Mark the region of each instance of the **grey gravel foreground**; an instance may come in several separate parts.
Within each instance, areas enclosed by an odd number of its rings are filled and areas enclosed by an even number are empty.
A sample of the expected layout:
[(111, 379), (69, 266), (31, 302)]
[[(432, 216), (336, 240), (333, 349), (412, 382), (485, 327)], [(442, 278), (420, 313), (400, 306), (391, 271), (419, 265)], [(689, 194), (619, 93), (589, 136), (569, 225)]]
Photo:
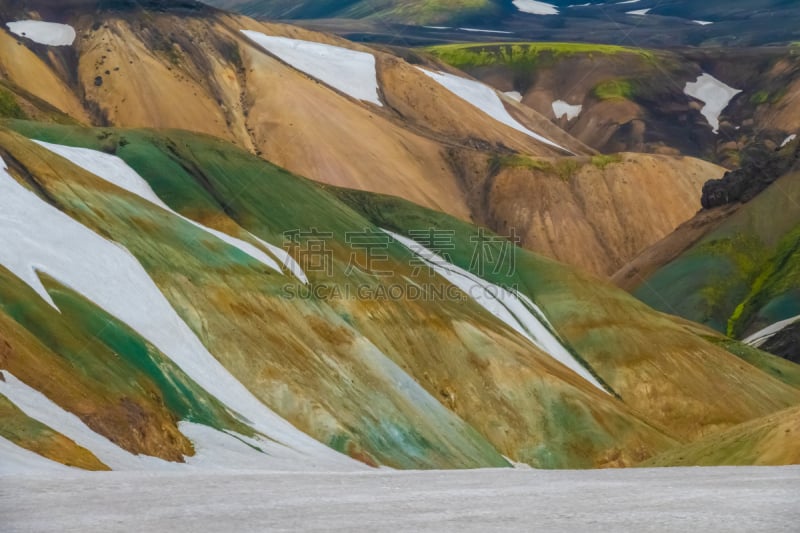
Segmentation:
[(272, 531), (544, 531), (693, 531), (800, 532), (800, 467), (762, 468), (739, 467), (733, 468), (649, 469), (580, 471), (501, 470), (414, 472), (314, 473), (162, 472), (38, 475), (0, 477), (0, 530), (7, 533), (25, 531), (182, 531), (207, 532)]

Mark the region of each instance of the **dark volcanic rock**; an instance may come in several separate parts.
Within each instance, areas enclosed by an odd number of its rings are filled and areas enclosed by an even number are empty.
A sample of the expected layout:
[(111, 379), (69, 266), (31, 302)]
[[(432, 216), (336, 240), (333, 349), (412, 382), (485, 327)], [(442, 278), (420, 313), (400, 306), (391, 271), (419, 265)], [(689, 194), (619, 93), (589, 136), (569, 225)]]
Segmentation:
[(756, 144), (749, 147), (742, 154), (743, 164), (741, 168), (727, 172), (720, 180), (710, 180), (704, 184), (701, 201), (703, 208), (707, 209), (737, 202), (745, 203), (753, 198), (780, 177), (795, 168), (800, 167), (800, 143), (795, 142), (791, 144), (789, 148), (777, 151), (769, 149), (762, 144)]
[(770, 338), (758, 348), (781, 357), (793, 362), (800, 364), (800, 322), (797, 322), (785, 328)]

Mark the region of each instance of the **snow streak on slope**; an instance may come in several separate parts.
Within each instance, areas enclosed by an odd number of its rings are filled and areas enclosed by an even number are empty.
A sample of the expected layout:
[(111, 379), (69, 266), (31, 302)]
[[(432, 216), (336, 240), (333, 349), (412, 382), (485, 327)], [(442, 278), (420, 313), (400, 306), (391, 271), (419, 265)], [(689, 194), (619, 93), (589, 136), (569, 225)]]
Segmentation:
[(54, 23), (31, 20), (22, 20), (24, 21), (10, 22), (6, 24), (10, 31), (15, 34), (32, 40), (37, 43), (52, 46), (67, 46), (72, 45), (76, 37), (76, 33), (73, 27), (65, 24)]
[(715, 134), (719, 132), (719, 118), (722, 112), (728, 105), (734, 96), (742, 92), (729, 86), (707, 73), (703, 73), (696, 81), (687, 83), (684, 90), (684, 93), (701, 101), (705, 104), (701, 111), (701, 113), (707, 120), (712, 127)]
[(304, 284), (308, 284), (309, 281), (303, 269), (287, 251), (277, 246), (271, 244), (251, 234), (250, 235), (254, 239), (268, 249), (278, 260), (283, 268), (287, 270)]
[(93, 453), (99, 460), (114, 470), (163, 469), (177, 465), (154, 457), (139, 455), (134, 455), (121, 448), (105, 437), (96, 433), (75, 415), (63, 409), (38, 391), (29, 387), (6, 370), (2, 370), (6, 382), (0, 381), (0, 392), (29, 417), (38, 421), (72, 440), (77, 444)]
[(800, 315), (788, 319), (777, 322), (749, 336), (742, 341), (754, 347), (759, 347), (773, 336), (794, 323), (800, 321)]
[(268, 36), (262, 33), (243, 29), (242, 33), (263, 48), (299, 70), (354, 98), (382, 106), (378, 93), (378, 85), (375, 61), (375, 57), (371, 54), (325, 44), (282, 37)]
[[(196, 454), (185, 458), (186, 464), (175, 463), (144, 455), (135, 455), (121, 448), (105, 437), (95, 432), (75, 415), (63, 409), (38, 391), (29, 387), (6, 370), (2, 370), (5, 380), (0, 382), (0, 393), (31, 418), (38, 421), (75, 442), (92, 453), (102, 462), (114, 471), (172, 470), (189, 467), (207, 470), (220, 469), (230, 470), (255, 468), (272, 469), (276, 467), (276, 458), (257, 450), (269, 448), (267, 441), (221, 431), (200, 424), (184, 421), (179, 423), (179, 429), (192, 442)], [(284, 469), (304, 469), (304, 462), (294, 460), (285, 462), (280, 466)], [(39, 471), (47, 466), (37, 463), (26, 466), (26, 470)]]
[(559, 14), (558, 8), (554, 5), (537, 0), (514, 0), (513, 5), (520, 11), (526, 13), (540, 15), (555, 15)]
[(568, 121), (574, 119), (582, 112), (582, 105), (572, 105), (562, 100), (557, 100), (552, 103), (552, 108), (556, 118), (560, 118), (566, 116)]
[(482, 111), (494, 119), (518, 131), (530, 136), (539, 141), (551, 146), (570, 153), (567, 149), (540, 135), (530, 130), (516, 120), (508, 113), (496, 91), (483, 83), (459, 77), (448, 73), (431, 71), (417, 67), (422, 72), (433, 79), (454, 94)]
[(14, 475), (32, 473), (38, 473), (60, 471), (68, 471), (69, 467), (44, 457), (36, 453), (21, 447), (1, 436), (0, 437), (0, 475)]
[(552, 328), (546, 320), (541, 310), (526, 296), (491, 283), (453, 264), (411, 239), (387, 230), (383, 230), (426, 262), (433, 270), (466, 293), (493, 315), (529, 340), (543, 351), (573, 371), (600, 390), (606, 392), (600, 383), (564, 347), (547, 326)]
[(37, 275), (37, 271), (42, 271), (82, 295), (102, 309), (129, 326), (171, 359), (196, 383), (231, 409), (244, 417), (254, 429), (275, 440), (264, 445), (265, 451), (286, 461), (276, 460), (275, 468), (294, 467), (299, 463), (311, 467), (316, 460), (330, 468), (351, 468), (355, 463), (304, 434), (266, 407), (218, 362), (177, 314), (141, 265), (124, 247), (107, 240), (47, 203), (18, 183), (8, 173), (5, 165), (0, 159), (0, 263), (38, 292), (49, 304), (53, 303)]
[(168, 211), (216, 237), (239, 250), (273, 270), (281, 273), (281, 269), (273, 259), (253, 245), (249, 243), (198, 223), (175, 212), (161, 201), (146, 181), (119, 157), (88, 149), (65, 146), (38, 141), (33, 141), (38, 144), (93, 174), (126, 190)]

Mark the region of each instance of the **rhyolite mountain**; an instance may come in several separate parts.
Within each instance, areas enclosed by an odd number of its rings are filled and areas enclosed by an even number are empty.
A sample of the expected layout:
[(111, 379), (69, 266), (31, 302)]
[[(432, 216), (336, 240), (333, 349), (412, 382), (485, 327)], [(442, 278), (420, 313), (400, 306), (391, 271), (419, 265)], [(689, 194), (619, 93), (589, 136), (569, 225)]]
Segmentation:
[[(0, 33), (0, 67), (8, 107), (5, 116), (126, 127), (179, 128), (208, 134), (230, 141), (293, 172), (325, 183), (395, 195), (507, 234), (513, 226), (521, 236), (523, 246), (607, 277), (649, 246), (661, 239), (696, 212), (703, 182), (722, 176), (724, 169), (704, 161), (671, 154), (626, 153), (605, 158), (537, 111), (487, 87), (431, 58), (427, 63), (408, 61), (395, 54), (290, 26), (260, 23), (197, 4), (196, 8), (154, 11), (125, 7), (97, 7), (93, 2), (86, 9), (67, 9), (51, 20), (74, 24), (78, 34), (73, 46), (45, 46), (15, 34)], [(361, 66), (340, 75), (325, 70), (325, 62), (305, 64), (276, 47), (303, 41), (332, 54), (347, 54)], [(273, 37), (271, 51), (247, 36), (242, 29)], [(360, 86), (372, 91), (372, 96), (360, 94)], [(15, 17), (23, 19), (26, 11), (17, 9)]]
[(785, 421), (800, 402), (800, 367), (701, 324), (660, 312), (603, 279), (686, 220), (699, 208), (704, 182), (724, 177), (722, 166), (682, 155), (629, 152), (603, 155), (534, 109), (425, 54), (420, 61), (288, 25), (264, 23), (192, 3), (80, 2), (62, 10), (52, 2), (3, 2), (0, 58), (0, 467), (146, 470), (240, 468), (345, 470), (382, 466), (401, 468), (503, 467), (518, 462), (542, 468), (622, 467), (643, 464), (781, 464), (794, 461), (797, 442), (785, 439)]
[[(0, 391), (10, 403), (11, 422), (2, 424), (3, 438), (64, 463), (131, 469), (130, 453), (204, 465), (238, 441), (266, 465), (276, 455), (275, 467), (301, 467), (304, 460), (322, 467), (347, 463), (304, 439), (300, 431), (359, 461), (405, 468), (502, 466), (506, 457), (540, 467), (625, 466), (799, 403), (798, 374), (786, 363), (765, 354), (752, 365), (728, 350), (722, 336), (652, 311), (622, 291), (520, 248), (502, 254), (502, 241), (489, 241), (501, 268), (482, 271), (471, 259), (477, 227), (395, 198), (319, 185), (292, 175), (224, 141), (185, 133), (87, 128), (14, 121), (0, 135), (0, 154), (7, 167), (3, 176), (2, 318), (3, 374)], [(392, 234), (381, 263), (382, 276), (352, 268), (348, 231)], [(298, 250), (311, 249), (315, 239), (309, 228), (329, 230), (330, 269), (316, 269), (296, 251), (296, 264), (278, 252), (294, 229), (305, 229)], [(33, 390), (81, 420), (82, 425), (121, 448), (113, 454), (63, 427), (44, 409)], [(461, 297), (345, 297), (347, 287), (366, 287), (372, 296), (406, 284), (423, 287), (454, 285)], [(447, 260), (435, 260), (411, 239), (424, 227), (454, 232)], [(428, 257), (427, 268), (417, 269), (420, 258)]]

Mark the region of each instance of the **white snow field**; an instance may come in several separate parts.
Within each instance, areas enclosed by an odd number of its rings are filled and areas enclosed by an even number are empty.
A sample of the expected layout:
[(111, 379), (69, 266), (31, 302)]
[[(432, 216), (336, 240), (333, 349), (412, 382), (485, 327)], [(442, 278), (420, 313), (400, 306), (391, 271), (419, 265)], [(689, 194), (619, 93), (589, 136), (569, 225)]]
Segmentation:
[(252, 30), (240, 30), (249, 38), (264, 49), (273, 54), (293, 67), (356, 99), (369, 102), (378, 106), (383, 105), (379, 97), (375, 58), (372, 54), (326, 44), (282, 37), (270, 36)]
[(260, 448), (269, 456), (271, 469), (322, 468), (328, 469), (358, 468), (359, 464), (309, 437), (270, 410), (246, 389), (205, 347), (174, 310), (145, 270), (131, 253), (119, 244), (109, 241), (44, 201), (18, 183), (9, 175), (4, 162), (0, 159), (0, 263), (35, 290), (49, 304), (55, 306), (36, 273), (43, 272), (79, 293), (130, 327), (169, 357), (194, 381), (232, 410), (245, 418), (252, 427), (270, 439), (260, 441)]
[(482, 83), (457, 76), (448, 73), (431, 71), (417, 66), (416, 68), (437, 82), (451, 92), (499, 122), (531, 137), (541, 142), (569, 153), (570, 151), (550, 140), (530, 130), (513, 118), (506, 109), (498, 93), (492, 88)]
[(715, 134), (719, 132), (719, 118), (722, 112), (728, 105), (733, 98), (742, 91), (729, 86), (707, 73), (702, 73), (695, 82), (687, 82), (684, 91), (685, 94), (699, 100), (705, 104), (701, 111), (701, 113), (712, 127)]
[(447, 261), (422, 245), (411, 239), (384, 229), (384, 231), (424, 261), (433, 270), (470, 296), (473, 300), (510, 327), (525, 337), (540, 349), (602, 391), (607, 392), (597, 380), (573, 356), (551, 332), (552, 328), (540, 308), (526, 296), (491, 283)]
[(275, 260), (256, 247), (247, 242), (201, 224), (175, 212), (164, 203), (153, 191), (148, 182), (119, 157), (94, 150), (60, 145), (34, 140), (37, 144), (66, 159), (85, 170), (162, 208), (232, 246), (278, 273), (282, 272), (280, 267)]
[(559, 14), (559, 10), (555, 5), (537, 0), (514, 0), (513, 5), (520, 11), (526, 13), (540, 15), (555, 15)]
[(571, 120), (579, 116), (582, 110), (583, 105), (572, 105), (562, 100), (557, 100), (552, 103), (552, 107), (555, 117), (558, 119), (566, 116), (567, 120)]
[(75, 29), (70, 25), (40, 21), (30, 20), (23, 20), (21, 21), (11, 22), (5, 23), (10, 32), (16, 35), (27, 38), (37, 43), (52, 46), (68, 46), (72, 45), (76, 37)]
[(90, 533), (193, 531), (197, 532), (335, 531), (479, 533), (500, 531), (571, 532), (745, 532), (796, 533), (800, 517), (797, 497), (800, 490), (800, 466), (788, 467), (740, 467), (639, 469), (576, 471), (528, 470), (487, 470), (408, 472), (379, 470), (360, 473), (314, 473), (236, 472), (218, 473), (167, 472), (149, 473), (46, 473), (38, 476), (0, 476), (0, 509), (3, 533), (39, 532)]

